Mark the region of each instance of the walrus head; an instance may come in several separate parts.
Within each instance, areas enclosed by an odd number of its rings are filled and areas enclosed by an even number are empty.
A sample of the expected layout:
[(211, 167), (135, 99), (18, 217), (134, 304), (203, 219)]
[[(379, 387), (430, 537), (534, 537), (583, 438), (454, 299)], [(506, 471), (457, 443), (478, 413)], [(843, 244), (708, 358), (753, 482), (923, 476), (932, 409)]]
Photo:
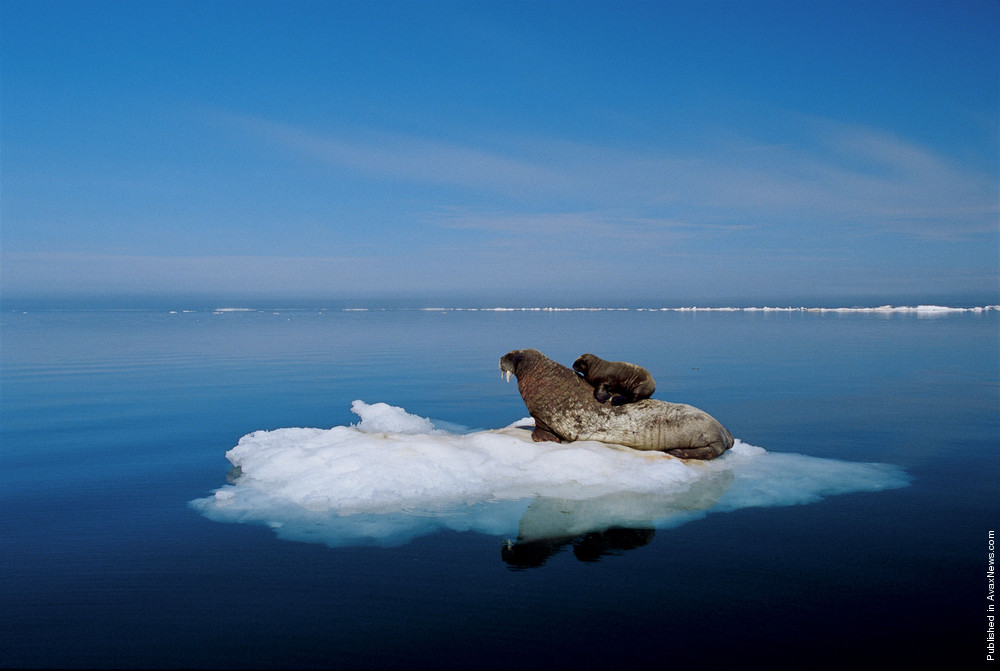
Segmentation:
[(574, 370), (586, 377), (592, 364), (597, 358), (595, 355), (588, 353), (582, 355), (574, 362), (573, 367)]
[(499, 362), (499, 366), (501, 373), (501, 377), (505, 378), (509, 383), (511, 374), (518, 375), (518, 366), (535, 355), (541, 355), (540, 351), (532, 349), (526, 350), (514, 350), (504, 355)]

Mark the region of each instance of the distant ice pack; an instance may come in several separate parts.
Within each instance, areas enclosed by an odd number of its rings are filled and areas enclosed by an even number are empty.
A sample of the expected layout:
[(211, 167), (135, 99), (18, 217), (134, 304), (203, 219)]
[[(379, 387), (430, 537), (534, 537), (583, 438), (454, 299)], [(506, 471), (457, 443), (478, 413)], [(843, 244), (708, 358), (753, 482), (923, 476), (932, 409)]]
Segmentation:
[(684, 461), (659, 452), (645, 452), (597, 442), (533, 443), (530, 437), (530, 417), (502, 429), (470, 432), (438, 428), (432, 421), (383, 403), (367, 404), (357, 399), (350, 409), (361, 418), (357, 424), (329, 428), (289, 428), (248, 433), (225, 455), (233, 465), (228, 484), (189, 504), (214, 521), (264, 523), (281, 538), (338, 547), (358, 545), (401, 545), (419, 536), (442, 530), (471, 531), (526, 541), (566, 537), (618, 528), (671, 528), (716, 512), (755, 507), (807, 504), (827, 496), (904, 487), (910, 477), (896, 465), (859, 463), (773, 452), (738, 441), (723, 457), (707, 462)]

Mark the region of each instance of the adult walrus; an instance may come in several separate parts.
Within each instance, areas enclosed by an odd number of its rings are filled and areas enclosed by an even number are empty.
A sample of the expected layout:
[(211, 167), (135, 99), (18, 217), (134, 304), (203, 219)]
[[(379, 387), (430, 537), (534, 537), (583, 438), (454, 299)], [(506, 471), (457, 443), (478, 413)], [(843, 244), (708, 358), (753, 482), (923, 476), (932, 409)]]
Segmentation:
[(617, 361), (607, 361), (591, 353), (587, 353), (580, 356), (573, 364), (573, 369), (581, 374), (586, 381), (594, 388), (594, 397), (600, 404), (610, 400), (612, 405), (621, 405), (648, 398), (655, 392), (655, 382), (651, 374), (644, 368), (632, 363)]
[(624, 445), (635, 449), (663, 451), (676, 457), (707, 460), (717, 457), (732, 446), (734, 441), (729, 431), (710, 415), (692, 406), (648, 399), (620, 406), (599, 403), (594, 397), (592, 387), (571, 369), (550, 359), (534, 348), (510, 351), (500, 359), (499, 365), (508, 382), (511, 374), (516, 375), (519, 391), (536, 425), (531, 437), (536, 441), (562, 441), (593, 440)]

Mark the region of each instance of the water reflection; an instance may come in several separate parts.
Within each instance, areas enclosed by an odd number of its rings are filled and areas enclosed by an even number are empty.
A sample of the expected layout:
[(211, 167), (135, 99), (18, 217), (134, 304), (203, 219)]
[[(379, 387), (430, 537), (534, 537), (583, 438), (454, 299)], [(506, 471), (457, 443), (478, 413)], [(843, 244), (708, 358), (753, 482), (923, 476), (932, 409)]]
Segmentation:
[(735, 479), (732, 471), (725, 470), (697, 480), (686, 490), (656, 493), (621, 493), (582, 500), (545, 497), (535, 498), (520, 517), (516, 539), (505, 541), (501, 554), (503, 561), (512, 568), (521, 569), (541, 566), (552, 556), (568, 546), (572, 546), (574, 556), (581, 561), (595, 561), (649, 544), (655, 535), (655, 528), (675, 527), (701, 516), (716, 504)]
[(626, 551), (649, 544), (655, 535), (655, 528), (642, 529), (612, 528), (603, 531), (593, 532), (577, 537), (568, 537), (527, 541), (505, 542), (502, 548), (501, 555), (504, 562), (514, 570), (540, 567), (552, 556), (568, 545), (572, 545), (574, 554), (578, 560), (586, 562), (595, 562), (608, 555), (618, 555)]

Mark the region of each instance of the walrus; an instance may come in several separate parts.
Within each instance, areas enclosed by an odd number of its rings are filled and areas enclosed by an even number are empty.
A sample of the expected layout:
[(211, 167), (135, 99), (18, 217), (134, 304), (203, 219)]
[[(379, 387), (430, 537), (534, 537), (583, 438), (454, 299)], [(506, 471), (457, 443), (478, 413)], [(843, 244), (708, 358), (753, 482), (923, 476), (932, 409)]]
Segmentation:
[(670, 403), (655, 399), (647, 399), (619, 406), (599, 403), (594, 397), (593, 388), (571, 369), (550, 359), (536, 349), (512, 350), (500, 358), (499, 367), (509, 383), (511, 373), (516, 376), (519, 392), (536, 424), (531, 436), (534, 441), (570, 442), (580, 440), (593, 440), (618, 444), (641, 450), (662, 451), (679, 458), (708, 460), (717, 457), (732, 446), (734, 441), (729, 431), (710, 415), (689, 405)]
[(573, 367), (594, 389), (594, 397), (600, 404), (610, 400), (612, 405), (621, 405), (648, 398), (655, 392), (655, 380), (645, 368), (632, 363), (617, 361), (606, 361), (591, 353), (582, 354), (574, 363)]

